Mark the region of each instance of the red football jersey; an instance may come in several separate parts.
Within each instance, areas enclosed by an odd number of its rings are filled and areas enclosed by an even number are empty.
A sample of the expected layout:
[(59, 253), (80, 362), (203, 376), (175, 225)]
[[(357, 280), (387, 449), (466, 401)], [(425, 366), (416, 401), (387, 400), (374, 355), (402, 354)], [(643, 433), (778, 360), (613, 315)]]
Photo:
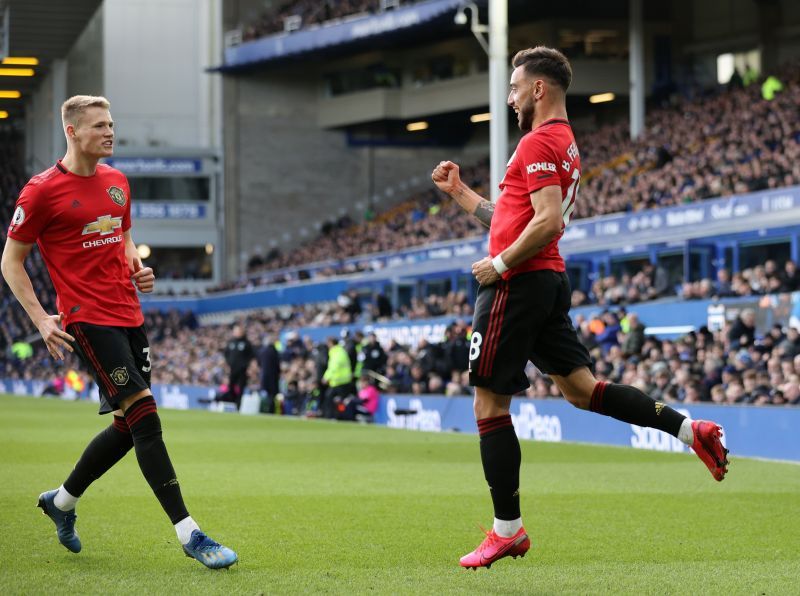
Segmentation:
[(501, 193), (496, 203), (489, 234), (489, 253), (493, 257), (499, 254), (514, 242), (534, 216), (530, 194), (546, 186), (559, 185), (562, 191), (562, 210), (563, 221), (561, 233), (536, 255), (504, 273), (503, 277), (507, 279), (521, 272), (546, 269), (562, 272), (566, 270), (558, 248), (558, 242), (573, 212), (580, 181), (580, 157), (569, 122), (563, 119), (550, 119), (522, 137), (508, 163), (506, 173), (500, 185)]
[(132, 327), (144, 323), (141, 308), (125, 256), (123, 233), (131, 227), (129, 184), (124, 174), (107, 165), (99, 164), (94, 175), (85, 177), (70, 173), (59, 161), (56, 165), (33, 177), (21, 191), (8, 232), (9, 238), (26, 243), (37, 242), (56, 291), (58, 309), (65, 314), (64, 326), (77, 321), (100, 325)]

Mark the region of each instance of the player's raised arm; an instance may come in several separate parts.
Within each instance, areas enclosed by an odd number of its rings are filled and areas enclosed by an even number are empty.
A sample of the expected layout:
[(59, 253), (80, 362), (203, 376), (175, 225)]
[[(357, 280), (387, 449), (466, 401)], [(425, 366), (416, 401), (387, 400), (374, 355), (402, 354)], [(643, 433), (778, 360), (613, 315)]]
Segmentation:
[(464, 210), (475, 217), (486, 228), (490, 227), (494, 209), (494, 204), (476, 193), (463, 182), (460, 177), (459, 166), (452, 161), (442, 161), (432, 171), (431, 178), (438, 188), (455, 199)]
[(74, 341), (73, 337), (59, 328), (62, 315), (50, 315), (44, 310), (35, 294), (30, 278), (24, 266), (24, 262), (34, 244), (21, 242), (7, 237), (0, 264), (3, 277), (15, 296), (39, 331), (50, 354), (57, 359), (64, 360), (63, 350), (74, 351), (68, 341)]

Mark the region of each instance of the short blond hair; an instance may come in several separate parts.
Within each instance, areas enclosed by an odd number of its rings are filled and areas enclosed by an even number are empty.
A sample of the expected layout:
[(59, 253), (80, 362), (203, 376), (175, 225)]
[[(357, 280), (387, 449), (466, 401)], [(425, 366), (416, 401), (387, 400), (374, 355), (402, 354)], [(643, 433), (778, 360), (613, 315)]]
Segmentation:
[(88, 108), (95, 107), (106, 109), (110, 109), (110, 102), (104, 97), (100, 96), (80, 95), (76, 95), (68, 99), (62, 104), (61, 109), (62, 122), (65, 127), (68, 124), (77, 125), (80, 118)]

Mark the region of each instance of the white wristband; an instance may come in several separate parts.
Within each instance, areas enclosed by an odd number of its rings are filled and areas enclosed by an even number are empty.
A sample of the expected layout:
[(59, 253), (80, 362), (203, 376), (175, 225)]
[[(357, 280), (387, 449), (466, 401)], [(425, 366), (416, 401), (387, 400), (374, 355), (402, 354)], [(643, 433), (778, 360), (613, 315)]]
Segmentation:
[(492, 264), (495, 269), (500, 276), (507, 271), (508, 271), (509, 267), (504, 263), (502, 259), (501, 254), (499, 254), (492, 259)]

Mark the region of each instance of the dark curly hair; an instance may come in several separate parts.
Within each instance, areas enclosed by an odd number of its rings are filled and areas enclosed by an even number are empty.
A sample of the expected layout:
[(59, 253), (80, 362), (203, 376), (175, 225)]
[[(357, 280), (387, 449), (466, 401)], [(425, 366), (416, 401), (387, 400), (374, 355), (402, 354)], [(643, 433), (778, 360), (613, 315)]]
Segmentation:
[(566, 92), (571, 82), (572, 72), (569, 61), (563, 53), (556, 49), (543, 46), (538, 46), (517, 52), (512, 60), (512, 65), (516, 68), (522, 66), (528, 76), (543, 76), (559, 86)]

